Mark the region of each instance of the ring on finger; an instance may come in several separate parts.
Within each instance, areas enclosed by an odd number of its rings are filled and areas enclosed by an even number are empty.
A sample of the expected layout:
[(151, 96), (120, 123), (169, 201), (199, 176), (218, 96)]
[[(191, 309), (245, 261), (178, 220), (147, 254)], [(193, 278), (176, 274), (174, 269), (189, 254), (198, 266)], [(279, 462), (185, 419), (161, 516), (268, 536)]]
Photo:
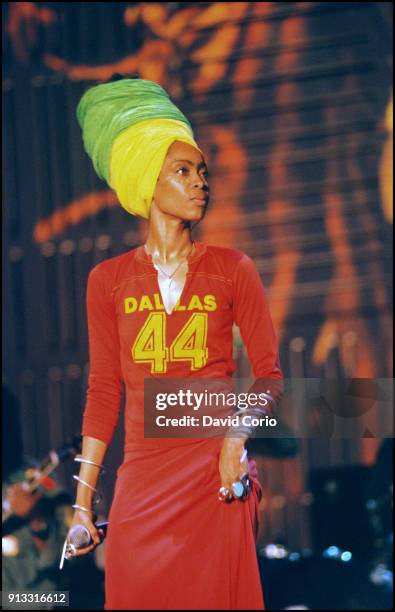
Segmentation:
[(68, 543), (66, 546), (65, 556), (68, 560), (69, 559), (73, 557), (76, 556), (76, 547), (72, 544)]
[(220, 501), (224, 501), (230, 498), (231, 494), (231, 490), (225, 487), (221, 487), (218, 492), (218, 497)]

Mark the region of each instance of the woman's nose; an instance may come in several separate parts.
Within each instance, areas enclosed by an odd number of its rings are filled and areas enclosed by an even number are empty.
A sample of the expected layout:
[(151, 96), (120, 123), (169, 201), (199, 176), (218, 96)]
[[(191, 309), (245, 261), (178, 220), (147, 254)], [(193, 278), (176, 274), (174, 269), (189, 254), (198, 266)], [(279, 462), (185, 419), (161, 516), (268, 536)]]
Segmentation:
[(208, 188), (208, 183), (207, 179), (197, 174), (194, 180), (194, 187), (201, 188)]

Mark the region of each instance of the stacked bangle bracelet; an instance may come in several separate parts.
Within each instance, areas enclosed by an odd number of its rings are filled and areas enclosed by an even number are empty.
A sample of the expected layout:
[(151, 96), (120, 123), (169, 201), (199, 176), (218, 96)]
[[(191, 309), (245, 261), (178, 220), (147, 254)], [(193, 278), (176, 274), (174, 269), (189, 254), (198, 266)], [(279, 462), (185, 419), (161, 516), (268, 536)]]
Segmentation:
[[(92, 460), (86, 459), (80, 455), (77, 455), (74, 459), (74, 461), (91, 465), (95, 466), (100, 468), (102, 475), (104, 472), (103, 465), (99, 464)], [(81, 484), (87, 487), (95, 493), (97, 493), (97, 489), (76, 475), (73, 475), (73, 479), (74, 479)], [(91, 512), (92, 511), (76, 504), (72, 508), (77, 508), (84, 511)], [(101, 496), (98, 492), (98, 498), (92, 502), (97, 505), (101, 500)]]
[[(248, 437), (252, 437), (253, 432), (257, 429), (257, 425), (252, 425), (248, 426), (242, 423), (237, 426), (232, 427), (228, 430), (227, 435), (231, 437), (239, 435)], [(255, 416), (259, 417), (268, 416), (268, 411), (264, 409), (254, 408), (249, 408), (247, 409), (239, 409), (231, 416)]]
[(77, 475), (73, 475), (73, 479), (74, 479), (83, 485), (87, 487), (94, 492), (98, 494), (98, 498), (92, 503), (96, 504), (100, 503), (101, 499), (101, 495), (98, 492), (98, 490), (88, 483), (83, 480), (78, 476)]
[(93, 513), (92, 510), (86, 508), (82, 506), (77, 504), (73, 504), (72, 506), (73, 508), (81, 510), (89, 513)]
[(85, 463), (91, 465), (93, 465), (100, 468), (102, 473), (104, 473), (104, 470), (103, 465), (99, 464), (98, 463), (91, 460), (86, 459), (79, 455), (74, 458), (74, 461), (81, 463)]

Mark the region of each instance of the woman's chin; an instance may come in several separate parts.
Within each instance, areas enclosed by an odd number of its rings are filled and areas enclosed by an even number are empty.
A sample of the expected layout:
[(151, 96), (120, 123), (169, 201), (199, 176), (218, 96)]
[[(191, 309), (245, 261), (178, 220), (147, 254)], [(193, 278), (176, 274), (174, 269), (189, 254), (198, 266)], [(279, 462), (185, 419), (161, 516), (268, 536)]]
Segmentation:
[(191, 220), (198, 221), (202, 220), (204, 217), (206, 213), (207, 209), (207, 205), (205, 206), (200, 206), (196, 209), (192, 211), (191, 212)]
[(207, 206), (192, 206), (194, 207), (179, 209), (162, 209), (162, 213), (169, 216), (180, 219), (184, 221), (196, 222), (201, 221), (204, 217), (207, 210)]
[(192, 222), (196, 222), (200, 221), (204, 218), (205, 214), (205, 209), (199, 209), (201, 210), (188, 211), (184, 211), (178, 215), (175, 215), (179, 218), (186, 222), (188, 221)]

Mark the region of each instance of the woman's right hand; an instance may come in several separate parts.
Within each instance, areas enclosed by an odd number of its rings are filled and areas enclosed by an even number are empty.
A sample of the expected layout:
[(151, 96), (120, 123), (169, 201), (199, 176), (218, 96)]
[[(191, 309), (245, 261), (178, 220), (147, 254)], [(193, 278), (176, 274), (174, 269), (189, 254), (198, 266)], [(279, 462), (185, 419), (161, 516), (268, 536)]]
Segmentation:
[[(82, 525), (87, 528), (90, 533), (93, 542), (86, 547), (75, 550), (74, 557), (82, 556), (90, 552), (98, 545), (102, 542), (102, 537), (104, 534), (102, 529), (98, 530), (94, 524), (93, 519), (93, 513), (88, 513), (82, 510), (76, 509), (71, 523), (69, 533), (72, 527), (76, 525)], [(67, 540), (68, 542), (68, 535)]]

